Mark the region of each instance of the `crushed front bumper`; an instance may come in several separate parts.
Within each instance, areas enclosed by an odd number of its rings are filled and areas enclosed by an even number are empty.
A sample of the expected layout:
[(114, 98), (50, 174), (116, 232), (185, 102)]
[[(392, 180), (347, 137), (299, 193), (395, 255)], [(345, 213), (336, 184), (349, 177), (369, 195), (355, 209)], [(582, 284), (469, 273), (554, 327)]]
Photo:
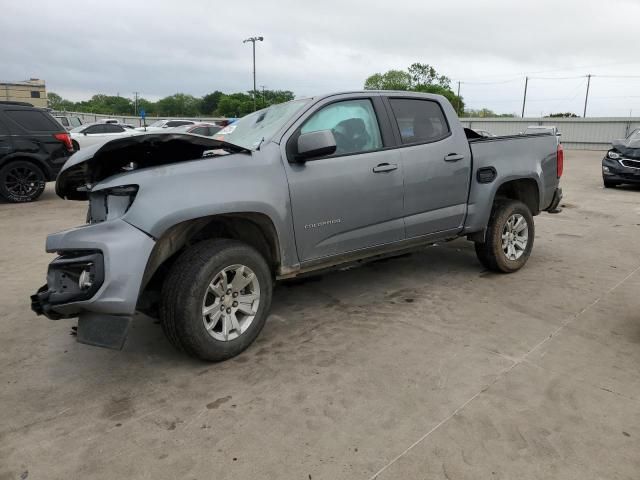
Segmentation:
[(147, 261), (155, 243), (154, 239), (121, 219), (117, 219), (95, 224), (88, 225), (48, 235), (45, 251), (60, 255), (50, 263), (47, 275), (47, 284), (41, 287), (31, 298), (32, 311), (54, 320), (78, 316), (78, 340), (85, 343), (113, 348), (122, 348), (131, 318), (134, 314)]

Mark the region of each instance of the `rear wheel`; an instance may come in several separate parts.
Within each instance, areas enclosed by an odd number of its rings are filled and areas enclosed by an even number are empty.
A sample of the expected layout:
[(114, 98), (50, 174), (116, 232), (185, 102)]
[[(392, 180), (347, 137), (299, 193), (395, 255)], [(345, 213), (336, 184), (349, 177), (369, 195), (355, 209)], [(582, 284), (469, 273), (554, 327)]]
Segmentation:
[(76, 152), (80, 150), (80, 147), (77, 141), (73, 140), (72, 139), (72, 143), (73, 151)]
[(619, 185), (619, 182), (614, 181), (603, 178), (604, 187), (607, 188), (613, 188)]
[(0, 195), (10, 202), (17, 203), (28, 202), (36, 200), (43, 192), (45, 188), (46, 179), (42, 170), (37, 166), (31, 162), (19, 160), (9, 163), (0, 169)]
[(512, 200), (497, 201), (493, 209), (485, 237), (485, 242), (475, 242), (476, 255), (483, 265), (490, 270), (505, 273), (517, 272), (527, 262), (533, 246), (535, 230), (532, 213), (523, 202)]
[(252, 247), (234, 240), (217, 239), (200, 242), (183, 253), (172, 267), (163, 284), (160, 314), (163, 330), (173, 345), (190, 355), (204, 360), (221, 361), (238, 355), (253, 342), (264, 326), (270, 307), (273, 284), (271, 272), (264, 258)]

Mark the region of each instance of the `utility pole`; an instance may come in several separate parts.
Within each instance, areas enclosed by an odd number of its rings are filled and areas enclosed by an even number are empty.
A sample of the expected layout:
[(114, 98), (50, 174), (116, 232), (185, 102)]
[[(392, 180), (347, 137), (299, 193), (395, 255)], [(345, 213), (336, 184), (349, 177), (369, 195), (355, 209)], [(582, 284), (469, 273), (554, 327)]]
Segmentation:
[(583, 118), (586, 118), (587, 105), (589, 92), (590, 86), (590, 80), (592, 75), (588, 73), (587, 77), (588, 81), (587, 82), (587, 86), (585, 98), (584, 109), (583, 114)]
[(522, 113), (521, 117), (524, 118), (525, 113), (526, 99), (528, 83), (528, 77), (529, 76), (525, 77), (525, 84), (523, 102)]
[(460, 87), (461, 83), (459, 80), (457, 83), (457, 105), (458, 115), (461, 116), (462, 114), (462, 112), (460, 110), (461, 107), (460, 102)]
[(134, 111), (136, 117), (138, 114), (138, 97), (140, 92), (135, 91), (134, 94)]
[(262, 41), (265, 39), (261, 36), (257, 37), (251, 37), (244, 40), (243, 39), (243, 43), (252, 42), (253, 60), (253, 92), (254, 112), (256, 109), (256, 80), (255, 57), (255, 45), (256, 41)]

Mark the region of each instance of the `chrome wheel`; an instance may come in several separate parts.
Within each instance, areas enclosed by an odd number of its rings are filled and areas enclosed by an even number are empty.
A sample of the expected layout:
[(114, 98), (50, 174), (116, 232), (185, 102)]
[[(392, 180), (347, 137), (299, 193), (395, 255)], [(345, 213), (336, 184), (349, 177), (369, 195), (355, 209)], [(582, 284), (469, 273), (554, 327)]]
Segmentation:
[(502, 249), (508, 260), (518, 260), (524, 253), (528, 245), (529, 231), (527, 222), (523, 215), (516, 213), (509, 217), (503, 228), (502, 235)]
[(246, 331), (253, 321), (258, 310), (260, 299), (260, 285), (257, 277), (251, 269), (244, 265), (237, 264), (225, 268), (214, 276), (205, 293), (202, 306), (202, 317), (207, 332), (215, 339), (221, 341), (228, 341), (236, 339)]

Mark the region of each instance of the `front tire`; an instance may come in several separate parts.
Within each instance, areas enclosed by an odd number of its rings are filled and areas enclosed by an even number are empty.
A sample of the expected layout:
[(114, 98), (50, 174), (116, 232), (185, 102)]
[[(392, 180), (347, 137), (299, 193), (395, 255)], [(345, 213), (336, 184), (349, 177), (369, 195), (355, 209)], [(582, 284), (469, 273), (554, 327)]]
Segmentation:
[(504, 273), (512, 273), (523, 267), (529, 258), (534, 242), (535, 228), (532, 214), (528, 207), (522, 202), (513, 200), (496, 201), (492, 211), (484, 242), (475, 242), (475, 248), (478, 259), (489, 270)]
[(160, 311), (161, 324), (166, 335), (174, 346), (192, 356), (209, 361), (221, 361), (234, 357), (246, 349), (256, 338), (264, 326), (270, 308), (273, 286), (272, 274), (263, 256), (253, 248), (239, 241), (224, 239), (205, 240), (186, 250), (175, 262), (163, 284)]
[(10, 202), (15, 203), (21, 203), (34, 201), (41, 196), (44, 191), (46, 182), (46, 178), (42, 169), (30, 162), (22, 160), (18, 160), (7, 164), (0, 169), (0, 195)]
[(610, 180), (603, 178), (603, 183), (605, 188), (614, 188), (619, 185), (619, 183), (615, 181)]

